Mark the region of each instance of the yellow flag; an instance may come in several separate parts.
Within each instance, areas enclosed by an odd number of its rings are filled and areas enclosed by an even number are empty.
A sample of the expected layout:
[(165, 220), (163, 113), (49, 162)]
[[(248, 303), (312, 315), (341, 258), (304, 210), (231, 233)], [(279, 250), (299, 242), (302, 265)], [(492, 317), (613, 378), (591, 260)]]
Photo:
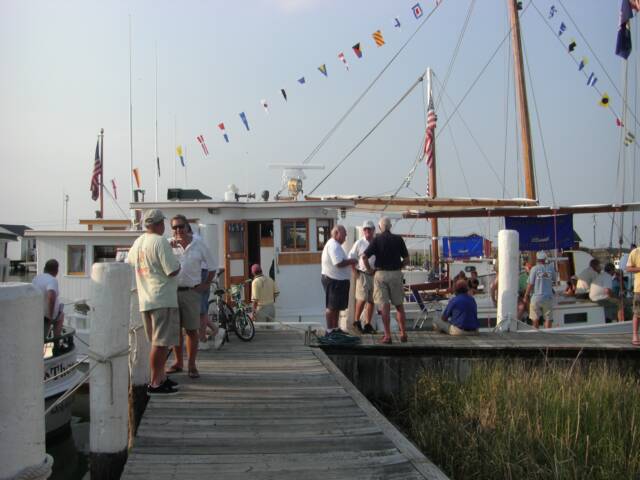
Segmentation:
[(610, 100), (608, 95), (605, 91), (602, 95), (602, 97), (599, 103), (600, 106), (607, 107), (609, 106), (609, 102)]
[(376, 30), (372, 35), (373, 38), (377, 46), (379, 47), (385, 44), (385, 43), (381, 30)]
[(178, 157), (182, 157), (183, 156), (183, 152), (181, 144), (176, 147), (176, 152)]

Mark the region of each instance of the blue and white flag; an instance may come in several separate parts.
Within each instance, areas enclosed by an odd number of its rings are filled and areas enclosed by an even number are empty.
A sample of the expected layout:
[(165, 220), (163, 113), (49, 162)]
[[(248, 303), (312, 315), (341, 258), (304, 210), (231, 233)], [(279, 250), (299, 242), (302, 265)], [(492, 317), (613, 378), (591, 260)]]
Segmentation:
[(554, 16), (557, 12), (557, 9), (554, 4), (550, 8), (549, 14), (548, 18), (550, 19), (554, 17)]
[(245, 112), (241, 112), (239, 115), (247, 131), (249, 131), (250, 130), (247, 118)]
[(587, 83), (588, 86), (595, 86), (596, 83), (598, 79), (597, 78), (593, 72), (589, 75), (589, 77)]
[(401, 27), (401, 23), (399, 19), (399, 17), (395, 17), (394, 22), (394, 27), (399, 28)]
[(563, 22), (561, 22), (559, 29), (558, 36), (560, 36), (565, 32), (567, 27), (565, 23)]

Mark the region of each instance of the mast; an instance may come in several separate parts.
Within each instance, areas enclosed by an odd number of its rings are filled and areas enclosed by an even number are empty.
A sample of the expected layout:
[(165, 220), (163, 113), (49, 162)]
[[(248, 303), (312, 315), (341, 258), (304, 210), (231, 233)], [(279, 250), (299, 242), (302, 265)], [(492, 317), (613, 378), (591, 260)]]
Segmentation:
[(523, 61), (521, 39), (520, 26), (519, 22), (517, 0), (507, 0), (509, 8), (511, 28), (512, 44), (514, 63), (516, 90), (518, 102), (518, 109), (520, 121), (523, 156), (523, 163), (525, 182), (526, 198), (531, 199), (536, 199), (535, 178), (533, 163), (531, 137), (529, 115)]
[[(131, 15), (129, 15), (129, 124), (130, 146), (130, 166), (129, 170), (130, 184), (130, 194), (131, 196), (130, 201), (132, 204), (135, 200), (133, 172), (133, 155), (132, 110), (132, 24)], [(136, 222), (136, 215), (134, 210), (131, 210), (131, 222), (133, 228)]]
[(158, 144), (158, 79), (158, 57), (157, 44), (156, 42), (155, 61), (155, 136), (154, 140), (155, 146), (155, 167), (156, 171), (155, 186), (155, 201), (158, 202), (159, 186), (159, 178), (160, 174), (159, 167)]
[[(432, 241), (432, 267), (437, 274), (440, 270), (439, 248), (438, 243), (439, 239), (438, 228), (438, 218), (430, 218)], [(436, 160), (435, 141), (434, 141), (431, 148), (433, 148), (433, 157), (432, 161), (429, 165), (429, 170), (428, 189), (430, 198), (434, 199), (437, 195), (436, 168)], [(432, 105), (432, 72), (429, 67), (427, 70), (427, 108)]]
[(104, 217), (104, 157), (103, 150), (104, 134), (104, 130), (105, 129), (101, 128), (99, 138), (100, 136), (100, 162), (101, 166), (100, 183), (100, 218), (103, 219)]

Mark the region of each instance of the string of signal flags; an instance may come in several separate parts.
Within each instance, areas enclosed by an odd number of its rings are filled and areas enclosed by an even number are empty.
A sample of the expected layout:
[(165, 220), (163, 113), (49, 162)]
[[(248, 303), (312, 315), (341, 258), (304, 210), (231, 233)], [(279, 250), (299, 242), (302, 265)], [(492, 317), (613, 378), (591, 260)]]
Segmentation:
[[(586, 80), (586, 85), (595, 89), (599, 97), (598, 104), (611, 112), (615, 118), (616, 126), (625, 129), (624, 144), (628, 147), (636, 142), (634, 132), (629, 131), (625, 125), (625, 120), (620, 118), (611, 105), (610, 98), (606, 91), (602, 91), (597, 87), (598, 78), (595, 71), (588, 69), (589, 57), (578, 54), (578, 43), (576, 39), (568, 36), (569, 25), (562, 19), (558, 9), (553, 3), (549, 9), (546, 21), (550, 28), (555, 31), (559, 40), (564, 46)], [(632, 46), (629, 21), (633, 18), (633, 11), (640, 11), (640, 0), (622, 0), (616, 43), (615, 54), (627, 60), (631, 52)], [(555, 21), (556, 25), (551, 24)]]
[[(387, 44), (387, 39), (380, 28), (371, 33), (371, 40), (377, 49)], [(354, 44), (350, 49), (355, 57), (356, 61), (363, 58), (367, 47), (364, 43), (360, 41)], [(196, 140), (205, 158), (211, 156), (203, 133), (196, 136)], [(423, 16), (424, 12), (420, 2), (415, 2), (411, 8), (411, 16), (414, 20), (418, 20)], [(337, 56), (338, 61), (342, 64), (342, 67), (348, 72), (351, 67), (347, 58), (348, 51), (340, 51)], [(227, 132), (224, 120), (217, 124), (217, 128), (225, 143), (230, 143), (231, 138)], [(238, 115), (241, 122), (244, 128), (247, 132), (251, 131), (249, 120), (246, 111), (241, 111)], [(185, 167), (185, 158), (182, 145), (176, 145), (176, 157), (175, 161), (180, 161), (181, 166)], [(329, 77), (330, 71), (327, 63), (322, 63), (317, 67), (318, 73), (325, 78)], [(392, 30), (401, 30), (402, 24), (400, 16), (394, 16), (392, 23)], [(284, 102), (288, 102), (291, 91), (281, 87), (279, 94)], [(260, 104), (264, 110), (266, 115), (269, 115), (269, 103), (267, 99), (261, 99)], [(301, 86), (307, 85), (308, 76), (301, 76), (295, 82)], [(429, 0), (429, 2), (434, 4), (435, 9), (443, 0)]]

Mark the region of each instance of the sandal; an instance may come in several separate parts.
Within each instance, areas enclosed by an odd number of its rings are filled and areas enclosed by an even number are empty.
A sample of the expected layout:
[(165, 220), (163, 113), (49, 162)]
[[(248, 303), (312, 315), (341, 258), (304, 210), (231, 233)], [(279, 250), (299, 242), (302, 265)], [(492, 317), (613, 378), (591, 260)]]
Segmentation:
[(200, 378), (200, 376), (198, 370), (195, 368), (191, 368), (193, 369), (189, 369), (188, 374), (189, 378), (195, 379)]
[(406, 343), (408, 340), (408, 338), (406, 334), (402, 335), (401, 334), (400, 339), (401, 343)]
[(174, 365), (167, 369), (165, 371), (166, 374), (171, 374), (178, 373), (183, 371), (183, 368)]
[(637, 346), (636, 347), (640, 346), (640, 340), (635, 340), (631, 342), (633, 346)]
[(389, 337), (383, 337), (380, 341), (379, 343), (382, 344), (392, 344), (392, 339)]

